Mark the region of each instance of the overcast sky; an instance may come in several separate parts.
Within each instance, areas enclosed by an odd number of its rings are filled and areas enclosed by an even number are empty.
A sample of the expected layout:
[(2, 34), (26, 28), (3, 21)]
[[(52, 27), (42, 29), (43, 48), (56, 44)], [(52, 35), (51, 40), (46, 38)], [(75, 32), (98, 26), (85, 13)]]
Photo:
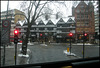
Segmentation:
[[(63, 15), (64, 15), (68, 16), (72, 14), (72, 8), (71, 10), (72, 2), (70, 1), (66, 1), (67, 3), (67, 8), (62, 7), (64, 6), (58, 6), (62, 8), (60, 10), (62, 11)], [(9, 5), (9, 9), (19, 9), (20, 11), (20, 5), (19, 4), (23, 1), (9, 1)], [(1, 12), (4, 11), (8, 10), (7, 9), (7, 3), (8, 1), (1, 1)]]
[[(67, 13), (67, 15), (71, 15), (72, 13), (72, 7), (71, 9), (72, 5), (72, 1), (65, 1), (67, 6), (67, 8), (62, 7), (64, 6), (59, 6), (61, 11), (64, 13), (65, 16)], [(19, 9), (20, 11), (20, 3), (23, 1), (9, 1), (9, 7), (11, 9)], [(7, 3), (8, 1), (1, 1), (1, 12), (4, 11), (8, 10), (7, 9)], [(78, 1), (77, 0), (77, 2), (78, 2)], [(50, 4), (50, 6), (51, 6), (51, 5)], [(52, 8), (53, 8), (53, 7), (52, 6)]]
[[(9, 7), (11, 9), (16, 9), (14, 8), (19, 9), (19, 3), (23, 1), (9, 1)], [(7, 9), (7, 3), (8, 1), (1, 1), (1, 11), (6, 11)]]

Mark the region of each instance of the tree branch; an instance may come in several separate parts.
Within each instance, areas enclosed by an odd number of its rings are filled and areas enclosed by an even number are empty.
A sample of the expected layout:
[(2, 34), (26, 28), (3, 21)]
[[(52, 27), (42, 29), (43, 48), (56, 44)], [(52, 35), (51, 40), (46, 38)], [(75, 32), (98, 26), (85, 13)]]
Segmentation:
[(36, 7), (35, 6), (35, 11), (31, 21), (31, 24), (34, 19), (36, 15), (36, 12), (39, 6), (40, 1), (38, 1), (38, 3)]
[(36, 20), (40, 15), (39, 15), (42, 10), (47, 3), (46, 1), (44, 4), (37, 15), (38, 16), (34, 19)]
[(33, 6), (33, 4), (36, 2), (33, 2), (31, 7), (30, 12), (31, 13)]
[(31, 0), (28, 8), (28, 19), (30, 19), (30, 9), (29, 11), (31, 4)]
[[(35, 18), (35, 20), (41, 16), (46, 14), (44, 13), (43, 13), (39, 15)], [(51, 15), (55, 15), (57, 14), (47, 13)]]

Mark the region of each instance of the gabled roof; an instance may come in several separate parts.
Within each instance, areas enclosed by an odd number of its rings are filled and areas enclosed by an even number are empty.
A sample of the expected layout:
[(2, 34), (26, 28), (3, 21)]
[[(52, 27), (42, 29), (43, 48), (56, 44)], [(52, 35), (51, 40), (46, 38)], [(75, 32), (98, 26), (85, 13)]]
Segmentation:
[(66, 23), (74, 23), (74, 20), (71, 18), (70, 17)]
[(16, 24), (16, 26), (21, 26), (20, 22), (18, 21)]
[(84, 1), (80, 1), (76, 7), (76, 8), (81, 5), (87, 5)]
[(41, 21), (43, 20), (39, 21), (38, 25), (45, 25), (43, 21)]
[(24, 26), (29, 24), (25, 21), (23, 25)]
[(64, 22), (64, 21), (61, 17), (60, 20), (57, 22)]
[(77, 5), (72, 6), (76, 8), (81, 2), (81, 4), (84, 3), (87, 5), (88, 5), (88, 2), (84, 1), (80, 1), (79, 3), (79, 1), (75, 4)]
[(36, 25), (36, 23), (34, 22), (32, 22), (32, 25)]
[(89, 6), (93, 6), (93, 3), (91, 2), (88, 3)]
[(47, 24), (50, 19), (53, 23), (53, 25), (57, 25), (56, 24), (59, 20), (61, 18), (56, 19), (54, 15), (54, 17), (52, 16), (47, 22)]
[(54, 25), (54, 23), (50, 20), (49, 20), (46, 25)]
[(16, 26), (23, 26), (25, 22), (24, 20), (22, 21), (18, 21), (16, 24)]
[(58, 20), (57, 24), (64, 24), (65, 23), (63, 19), (61, 17), (60, 20)]
[(69, 18), (70, 17), (66, 17), (61, 19), (65, 20), (63, 21), (66, 22), (67, 22)]

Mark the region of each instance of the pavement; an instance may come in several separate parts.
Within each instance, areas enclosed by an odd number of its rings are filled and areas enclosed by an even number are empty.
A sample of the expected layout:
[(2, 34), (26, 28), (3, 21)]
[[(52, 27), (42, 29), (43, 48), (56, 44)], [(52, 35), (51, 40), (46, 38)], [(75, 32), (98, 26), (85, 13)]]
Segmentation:
[[(8, 66), (15, 65), (15, 60), (14, 55), (15, 57), (15, 48), (14, 44), (12, 45), (5, 46), (5, 65), (4, 66)], [(27, 50), (27, 54), (25, 55), (21, 54), (21, 44), (20, 42), (17, 46), (17, 59), (16, 63), (17, 61), (16, 65), (27, 64), (29, 64), (29, 60), (31, 57), (31, 52), (28, 48)], [(0, 54), (1, 58), (0, 56), (1, 62), (1, 66), (3, 66), (4, 52), (4, 50), (3, 46), (0, 47), (1, 49), (1, 56)]]
[[(74, 44), (71, 45), (82, 45), (84, 44), (82, 43), (78, 43)], [(93, 45), (95, 44), (86, 43), (84, 45)]]
[[(14, 45), (13, 47), (14, 43), (13, 45), (9, 45), (4, 48), (14, 48)], [(69, 43), (49, 43), (52, 44), (65, 44), (69, 45)], [(71, 44), (74, 45), (83, 45), (83, 43), (75, 43), (77, 44), (73, 43)], [(36, 42), (34, 43), (28, 43), (28, 45), (32, 45), (32, 46), (36, 44)], [(95, 44), (85, 43), (85, 45), (93, 45)], [(39, 44), (42, 46), (48, 46), (45, 44)], [(18, 45), (22, 45), (22, 43), (18, 43)], [(3, 46), (0, 46), (0, 48), (3, 48)]]
[[(27, 50), (27, 54), (25, 55), (21, 54), (23, 53), (18, 53), (17, 59), (18, 57), (17, 64), (17, 65), (28, 64), (29, 64), (29, 61), (31, 57), (31, 52), (28, 48)], [(19, 51), (21, 52), (22, 49), (20, 47)]]
[[(15, 49), (14, 45), (10, 45), (12, 46), (6, 46), (5, 49), (5, 66), (14, 65), (14, 61)], [(3, 66), (4, 53), (4, 49), (1, 45), (1, 50), (0, 48), (1, 52), (0, 58), (1, 60), (1, 66)]]

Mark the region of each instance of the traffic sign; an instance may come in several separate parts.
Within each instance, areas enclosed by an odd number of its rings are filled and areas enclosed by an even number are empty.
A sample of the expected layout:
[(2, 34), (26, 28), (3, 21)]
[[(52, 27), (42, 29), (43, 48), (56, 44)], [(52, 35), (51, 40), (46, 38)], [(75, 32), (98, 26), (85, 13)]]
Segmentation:
[[(10, 20), (6, 19), (7, 20), (2, 20), (2, 25), (1, 36), (1, 40), (2, 44), (4, 44), (10, 43), (10, 32), (11, 24)], [(7, 43), (5, 43), (5, 42), (6, 42)]]
[(9, 25), (9, 21), (7, 20), (3, 20), (2, 25), (4, 27), (8, 27)]

